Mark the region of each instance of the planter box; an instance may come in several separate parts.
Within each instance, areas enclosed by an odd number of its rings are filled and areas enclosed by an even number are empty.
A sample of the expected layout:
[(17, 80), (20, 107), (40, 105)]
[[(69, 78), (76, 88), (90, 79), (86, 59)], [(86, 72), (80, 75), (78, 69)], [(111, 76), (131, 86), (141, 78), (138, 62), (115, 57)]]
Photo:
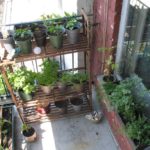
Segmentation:
[(95, 82), (96, 84), (97, 91), (100, 96), (100, 103), (101, 103), (104, 114), (108, 120), (110, 126), (114, 136), (118, 143), (121, 150), (135, 150), (136, 148), (133, 142), (127, 135), (125, 132), (124, 125), (119, 115), (118, 114), (111, 105), (108, 99), (108, 97), (103, 87), (102, 80), (98, 81), (98, 80)]
[[(8, 120), (10, 123), (7, 123), (7, 122), (2, 126), (1, 131), (1, 143), (4, 148), (8, 147), (9, 150), (14, 150), (14, 111), (13, 106), (1, 106), (1, 118), (4, 119)], [(9, 131), (7, 133), (3, 135), (2, 132), (5, 130)]]

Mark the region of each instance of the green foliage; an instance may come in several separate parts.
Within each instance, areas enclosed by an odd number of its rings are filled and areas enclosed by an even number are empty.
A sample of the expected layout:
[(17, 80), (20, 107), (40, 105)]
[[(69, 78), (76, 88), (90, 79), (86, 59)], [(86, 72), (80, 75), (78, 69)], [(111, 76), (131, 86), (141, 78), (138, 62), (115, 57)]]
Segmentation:
[(32, 128), (28, 125), (24, 123), (23, 124), (21, 129), (23, 133), (23, 131), (24, 131), (28, 132), (30, 128), (31, 129)]
[(74, 13), (70, 14), (66, 12), (65, 11), (65, 16), (69, 18), (67, 18), (66, 28), (70, 30), (74, 30), (75, 28), (79, 28), (79, 21), (78, 21), (76, 17), (75, 19), (76, 14)]
[(121, 116), (126, 126), (126, 130), (131, 139), (135, 141), (138, 146), (141, 145), (150, 145), (150, 122), (147, 118), (142, 116), (142, 110), (144, 105), (143, 104), (136, 101), (135, 100), (132, 95), (132, 88), (141, 82), (141, 80), (138, 76), (134, 75), (124, 80), (118, 85), (113, 86), (112, 83), (106, 83), (104, 86), (105, 90), (111, 95), (108, 95), (109, 99), (112, 104), (116, 109)]
[(34, 81), (36, 77), (36, 74), (33, 72), (28, 70), (24, 67), (22, 67), (17, 69), (16, 68), (15, 72), (11, 73), (8, 73), (8, 77), (11, 85), (13, 86), (14, 90), (23, 90), (26, 94), (30, 94), (31, 93), (35, 90), (35, 86)]
[(44, 24), (47, 28), (48, 34), (53, 35), (57, 35), (62, 34), (64, 29), (63, 25), (61, 25), (62, 21), (62, 17), (59, 15), (52, 13), (54, 14), (48, 15), (42, 15), (41, 18), (42, 19)]
[(60, 79), (60, 83), (61, 82), (64, 84), (71, 84), (72, 83), (72, 79), (73, 75), (72, 73), (65, 72), (63, 73), (62, 74)]
[(136, 108), (135, 107), (134, 99), (133, 99), (130, 88), (129, 89), (129, 85), (128, 83), (123, 81), (124, 82), (122, 82), (118, 85), (116, 87), (113, 91), (110, 96), (110, 99), (112, 103), (119, 113), (120, 114), (122, 115), (125, 120), (130, 120), (133, 116), (134, 118), (134, 113)]
[(45, 86), (50, 85), (54, 85), (58, 79), (58, 73), (59, 63), (57, 61), (48, 59), (45, 59), (42, 64), (41, 66), (42, 68), (42, 72), (38, 73), (37, 74), (37, 79), (40, 85), (47, 85)]
[(6, 94), (5, 91), (4, 85), (2, 79), (2, 75), (0, 75), (0, 95), (2, 95)]
[(29, 39), (31, 39), (32, 35), (32, 34), (31, 30), (24, 28), (26, 29), (16, 29), (15, 31), (14, 38), (19, 41), (23, 41)]
[(144, 117), (139, 117), (138, 119), (131, 122), (126, 125), (127, 132), (130, 138), (131, 138), (136, 141), (138, 141), (138, 145), (142, 144), (145, 145), (150, 145), (150, 121)]
[(56, 24), (52, 24), (46, 28), (49, 28), (47, 29), (49, 34), (52, 35), (58, 35), (63, 33), (63, 26), (61, 25)]
[(73, 85), (75, 83), (83, 84), (82, 83), (87, 81), (88, 79), (88, 75), (85, 73), (77, 73), (73, 75), (72, 77), (72, 81)]

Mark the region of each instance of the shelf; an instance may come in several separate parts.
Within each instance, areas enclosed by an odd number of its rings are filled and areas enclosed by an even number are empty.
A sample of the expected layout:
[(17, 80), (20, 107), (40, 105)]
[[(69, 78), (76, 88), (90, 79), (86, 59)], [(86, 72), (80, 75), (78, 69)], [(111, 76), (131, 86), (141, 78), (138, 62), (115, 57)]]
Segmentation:
[(48, 94), (43, 93), (39, 87), (33, 97), (33, 100), (27, 101), (23, 101), (18, 98), (17, 102), (19, 107), (24, 107), (35, 106), (41, 103), (41, 104), (44, 103), (48, 102), (52, 103), (54, 102), (63, 100), (72, 98), (73, 97), (85, 95), (85, 94), (88, 95), (90, 94), (88, 85), (89, 84), (85, 85), (83, 90), (81, 91), (77, 91), (79, 92), (75, 91), (70, 85), (65, 91), (61, 91), (57, 88), (54, 88), (51, 93), (47, 95)]
[(84, 99), (83, 104), (81, 110), (82, 111), (76, 112), (74, 111), (72, 107), (72, 106), (68, 100), (68, 102), (67, 113), (61, 114), (63, 113), (60, 113), (58, 109), (54, 104), (55, 103), (51, 103), (51, 110), (49, 114), (42, 114), (42, 115), (37, 112), (36, 111), (36, 106), (32, 106), (26, 107), (23, 109), (23, 114), (22, 114), (26, 123), (30, 123), (39, 121), (43, 121), (41, 122), (48, 120), (55, 120), (59, 118), (62, 118), (71, 116), (76, 115), (80, 115), (85, 114), (91, 111), (91, 108), (88, 102), (90, 100), (88, 99)]

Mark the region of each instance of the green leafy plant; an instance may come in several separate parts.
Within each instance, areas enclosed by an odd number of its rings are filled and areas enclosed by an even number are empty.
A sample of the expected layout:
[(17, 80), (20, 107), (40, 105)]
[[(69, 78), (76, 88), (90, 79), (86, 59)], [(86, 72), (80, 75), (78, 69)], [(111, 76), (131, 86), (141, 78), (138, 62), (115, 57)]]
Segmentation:
[(34, 81), (36, 77), (36, 74), (33, 72), (28, 70), (24, 67), (23, 67), (16, 69), (15, 72), (12, 73), (8, 73), (8, 77), (11, 84), (13, 86), (14, 90), (23, 90), (24, 92), (24, 93), (28, 94), (32, 93), (35, 89), (35, 86)]
[(70, 30), (73, 30), (80, 27), (81, 25), (76, 16), (78, 16), (74, 13), (70, 14), (66, 12), (65, 11), (65, 15), (67, 18), (66, 26), (65, 27)]
[(58, 35), (63, 33), (64, 32), (64, 28), (62, 24), (62, 17), (59, 15), (52, 13), (54, 14), (48, 15), (42, 15), (41, 18), (44, 24), (47, 28), (48, 34), (53, 35)]
[(40, 85), (53, 85), (57, 82), (58, 78), (58, 73), (59, 63), (57, 61), (48, 59), (45, 59), (41, 65), (42, 69), (42, 71), (38, 73), (37, 74), (37, 79)]
[(61, 83), (66, 84), (71, 84), (72, 83), (72, 79), (73, 75), (72, 73), (71, 73), (66, 72), (62, 73), (60, 80)]
[(126, 125), (126, 129), (129, 136), (131, 138), (135, 141), (138, 141), (138, 147), (140, 144), (145, 145), (150, 145), (150, 121), (144, 117), (140, 117), (139, 115), (138, 119), (132, 121)]
[(78, 83), (76, 84), (82, 84), (88, 80), (88, 75), (85, 73), (77, 73), (73, 75), (72, 78), (72, 83), (74, 84)]
[(23, 131), (29, 132), (28, 131), (32, 128), (30, 126), (25, 123), (24, 122), (21, 129), (23, 133)]
[(31, 39), (32, 35), (32, 34), (31, 30), (30, 30), (26, 28), (22, 29), (16, 29), (15, 31), (14, 38), (19, 41), (23, 41), (29, 39)]

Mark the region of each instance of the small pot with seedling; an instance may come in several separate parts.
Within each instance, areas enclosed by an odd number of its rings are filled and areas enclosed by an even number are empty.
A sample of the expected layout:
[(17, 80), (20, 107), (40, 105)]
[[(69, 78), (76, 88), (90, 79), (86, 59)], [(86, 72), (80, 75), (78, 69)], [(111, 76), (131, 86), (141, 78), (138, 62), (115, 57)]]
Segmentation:
[(22, 100), (27, 101), (32, 100), (33, 96), (33, 94), (35, 90), (36, 87), (34, 82), (35, 78), (35, 73), (31, 71), (26, 69), (25, 67), (22, 67), (17, 69), (16, 68), (15, 72), (9, 73), (8, 76), (10, 83), (14, 89), (14, 90), (18, 92), (19, 95)]
[(86, 73), (77, 73), (73, 75), (72, 79), (73, 89), (78, 92), (79, 91), (83, 91), (86, 83), (87, 83), (88, 79), (88, 77)]
[(33, 35), (35, 39), (36, 43), (38, 47), (45, 47), (46, 43), (46, 27), (42, 24), (32, 24), (32, 27)]
[(74, 97), (70, 99), (70, 103), (71, 103), (73, 108), (75, 112), (80, 112), (82, 107), (83, 101), (84, 100), (80, 97)]
[(22, 133), (25, 138), (26, 141), (29, 142), (34, 142), (36, 140), (37, 136), (37, 135), (34, 128), (24, 123), (22, 126)]
[(69, 43), (71, 44), (75, 44), (79, 42), (80, 40), (80, 29), (82, 26), (82, 25), (78, 20), (77, 21), (76, 14), (70, 14), (66, 12), (65, 13), (66, 18), (67, 16), (66, 20), (66, 24), (65, 26), (68, 37)]
[(31, 30), (30, 30), (26, 28), (22, 29), (24, 28), (19, 28), (21, 29), (16, 29), (14, 35), (14, 36), (16, 43), (20, 49), (21, 53), (23, 54), (27, 54), (31, 52), (32, 52), (32, 41), (31, 43), (32, 34)]
[(57, 81), (58, 77), (58, 73), (59, 63), (57, 61), (48, 59), (45, 59), (41, 65), (42, 69), (42, 71), (38, 73), (37, 74), (37, 79), (40, 86), (42, 90), (45, 94), (50, 94), (53, 88)]
[(62, 24), (61, 25), (61, 21), (62, 19), (60, 15), (52, 14), (53, 15), (48, 16), (50, 15), (44, 16), (43, 14), (42, 19), (44, 23), (47, 28), (47, 32), (49, 36), (50, 40), (50, 42), (55, 49), (59, 49), (62, 48), (63, 44), (63, 35), (65, 31), (65, 30)]

